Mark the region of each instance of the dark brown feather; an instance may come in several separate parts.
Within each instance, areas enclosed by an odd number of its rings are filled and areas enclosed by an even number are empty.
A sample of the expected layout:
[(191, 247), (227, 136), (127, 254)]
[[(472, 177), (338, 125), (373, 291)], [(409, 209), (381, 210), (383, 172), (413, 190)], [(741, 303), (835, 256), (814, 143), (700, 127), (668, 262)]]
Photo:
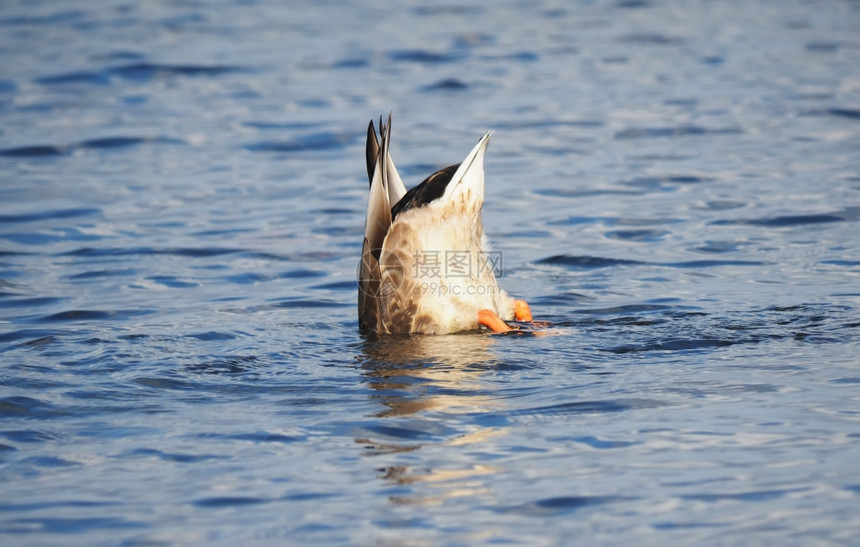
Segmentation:
[(372, 183), (373, 173), (377, 164), (379, 152), (379, 144), (377, 138), (376, 131), (372, 120), (371, 119), (368, 129), (366, 145), (366, 167), (369, 180), (369, 184)]
[(455, 164), (439, 170), (432, 174), (419, 184), (408, 191), (392, 208), (392, 220), (399, 214), (409, 209), (421, 207), (439, 198), (444, 194), (447, 187), (460, 164)]

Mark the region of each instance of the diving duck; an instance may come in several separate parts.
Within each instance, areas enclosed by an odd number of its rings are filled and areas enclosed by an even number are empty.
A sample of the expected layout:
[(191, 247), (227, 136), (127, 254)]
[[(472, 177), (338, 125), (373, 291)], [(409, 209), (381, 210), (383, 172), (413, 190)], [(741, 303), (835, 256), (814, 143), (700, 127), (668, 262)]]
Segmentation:
[(366, 160), (370, 189), (359, 274), (358, 309), (360, 331), (364, 333), (390, 334), (405, 333), (444, 334), (486, 328), (497, 333), (513, 330), (505, 321), (533, 321), (527, 302), (511, 298), (497, 283), (496, 272), (500, 270), (501, 255), (490, 251), (483, 230), (481, 214), (484, 196), (484, 155), (492, 132), (486, 133), (462, 162), (436, 171), (415, 187), (407, 191), (390, 155), (391, 116), (385, 124), (380, 117), (379, 139), (372, 120), (369, 124), (366, 145)]

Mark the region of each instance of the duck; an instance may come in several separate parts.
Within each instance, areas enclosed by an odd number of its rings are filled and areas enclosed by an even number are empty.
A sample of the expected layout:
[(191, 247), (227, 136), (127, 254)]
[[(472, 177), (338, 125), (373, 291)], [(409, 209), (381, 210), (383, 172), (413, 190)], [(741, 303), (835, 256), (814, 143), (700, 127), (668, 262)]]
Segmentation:
[(462, 162), (437, 170), (408, 192), (390, 155), (391, 115), (385, 123), (380, 116), (378, 137), (373, 121), (369, 122), (366, 144), (366, 164), (369, 183), (369, 194), (361, 258), (358, 270), (358, 315), (360, 332), (367, 334), (449, 334), (474, 330), (506, 333), (519, 328), (509, 322), (532, 323), (531, 307), (523, 300), (513, 298), (498, 285), (496, 274), (501, 275), (501, 253), (492, 251), (483, 230), (482, 213), (484, 198), (484, 156), (493, 131), (485, 133)]

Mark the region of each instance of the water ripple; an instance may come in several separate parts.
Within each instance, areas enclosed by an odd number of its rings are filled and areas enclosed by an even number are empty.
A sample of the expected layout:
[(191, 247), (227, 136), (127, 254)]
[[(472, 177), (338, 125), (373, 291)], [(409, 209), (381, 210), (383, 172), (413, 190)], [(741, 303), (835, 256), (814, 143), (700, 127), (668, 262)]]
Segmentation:
[(611, 503), (626, 501), (634, 501), (638, 498), (614, 496), (561, 496), (538, 500), (520, 505), (496, 508), (496, 511), (503, 513), (511, 513), (534, 517), (547, 517), (567, 514), (590, 507), (600, 506)]
[(617, 399), (615, 400), (583, 401), (569, 402), (517, 410), (511, 412), (509, 416), (526, 416), (533, 415), (544, 416), (561, 415), (596, 414), (622, 412), (640, 409), (658, 408), (668, 404), (661, 401), (649, 399)]
[(224, 459), (224, 456), (206, 454), (202, 455), (178, 453), (169, 453), (154, 449), (141, 448), (131, 451), (126, 455), (130, 457), (153, 457), (163, 461), (179, 463), (196, 463), (216, 459)]
[(848, 220), (845, 216), (838, 213), (833, 213), (829, 214), (810, 214), (790, 215), (753, 219), (730, 219), (718, 220), (710, 222), (711, 225), (744, 225), (770, 227), (787, 227), (838, 222), (842, 222)]
[(67, 148), (48, 145), (34, 145), (0, 149), (0, 156), (11, 157), (32, 157), (30, 158), (61, 156), (67, 153)]
[(152, 144), (185, 144), (181, 140), (165, 137), (112, 136), (92, 139), (66, 145), (35, 145), (0, 149), (0, 156), (26, 158), (31, 158), (65, 156), (81, 149), (117, 149)]
[(643, 265), (647, 263), (634, 260), (624, 259), (617, 259), (601, 257), (586, 256), (558, 255), (555, 255), (536, 261), (537, 264), (544, 264), (561, 265), (577, 269), (588, 269), (632, 265)]
[(108, 85), (115, 78), (140, 82), (181, 76), (192, 77), (215, 77), (223, 75), (244, 72), (248, 72), (248, 68), (226, 65), (176, 65), (146, 62), (134, 63), (110, 67), (94, 71), (85, 70), (68, 72), (36, 78), (36, 83), (47, 85), (88, 84), (93, 85)]
[(860, 119), (860, 109), (852, 108), (834, 107), (832, 108), (820, 109), (808, 111), (806, 115), (815, 115), (822, 116), (820, 115), (832, 116), (852, 120), (856, 120)]
[(660, 138), (667, 138), (710, 135), (737, 135), (743, 133), (741, 129), (736, 127), (714, 128), (709, 128), (693, 125), (681, 125), (683, 126), (667, 127), (631, 128), (619, 131), (615, 133), (615, 138), (619, 140), (630, 140)]
[(74, 208), (54, 210), (8, 215), (0, 215), (0, 223), (13, 223), (32, 222), (53, 219), (59, 219), (74, 218), (94, 215), (102, 213), (102, 209), (87, 207)]
[(439, 91), (445, 91), (449, 92), (454, 91), (462, 91), (468, 89), (469, 85), (458, 79), (452, 78), (447, 78), (429, 85), (422, 87), (422, 91), (430, 92)]
[(221, 496), (219, 497), (210, 497), (198, 499), (193, 502), (194, 506), (205, 508), (220, 508), (242, 506), (255, 505), (270, 502), (271, 500), (253, 497), (227, 496)]
[(353, 132), (338, 133), (330, 132), (321, 132), (294, 137), (287, 140), (265, 140), (247, 145), (245, 149), (255, 152), (289, 152), (338, 150), (351, 145), (357, 141), (361, 135)]
[[(769, 262), (744, 260), (696, 260), (673, 262), (648, 262), (624, 259), (587, 256), (554, 255), (539, 260), (534, 263), (538, 264), (559, 265), (575, 270), (579, 269), (583, 270), (621, 266), (659, 266), (673, 268), (690, 269), (732, 266), (763, 266)], [(652, 231), (644, 231), (650, 235)]]
[(61, 517), (41, 517), (37, 518), (11, 518), (2, 530), (9, 533), (16, 533), (21, 534), (30, 533), (34, 530), (40, 530), (46, 533), (55, 534), (82, 534), (90, 531), (147, 528), (147, 524), (122, 518), (106, 517), (65, 518)]
[(689, 494), (682, 496), (685, 499), (695, 501), (716, 502), (726, 500), (731, 501), (762, 501), (766, 500), (777, 499), (802, 492), (806, 492), (810, 490), (809, 488), (791, 488), (789, 489), (781, 489), (761, 490), (727, 493), (709, 493)]
[(429, 64), (452, 63), (460, 60), (464, 57), (462, 52), (451, 52), (443, 53), (420, 49), (409, 49), (405, 50), (395, 50), (389, 53), (389, 58), (395, 61), (425, 64)]
[(70, 322), (91, 321), (122, 320), (152, 314), (157, 312), (157, 310), (151, 309), (137, 309), (133, 310), (71, 310), (55, 313), (38, 319), (43, 322)]
[(211, 257), (240, 253), (244, 252), (244, 249), (232, 248), (208, 247), (155, 248), (151, 247), (103, 247), (97, 248), (89, 247), (85, 247), (61, 253), (60, 256), (90, 257), (116, 257), (138, 255), (168, 255), (198, 258)]
[(31, 25), (55, 25), (59, 23), (64, 23), (72, 21), (77, 21), (85, 17), (86, 12), (81, 10), (65, 10), (45, 15), (19, 15), (0, 18), (0, 25), (18, 26)]

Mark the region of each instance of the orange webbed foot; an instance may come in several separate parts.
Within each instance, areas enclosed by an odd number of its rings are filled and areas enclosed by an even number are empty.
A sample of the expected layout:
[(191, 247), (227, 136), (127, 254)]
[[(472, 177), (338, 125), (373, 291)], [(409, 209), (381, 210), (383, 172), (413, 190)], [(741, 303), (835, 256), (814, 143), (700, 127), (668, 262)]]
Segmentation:
[(517, 321), (529, 322), (533, 321), (533, 319), (529, 305), (523, 300), (514, 300), (514, 311), (515, 317)]
[(478, 311), (478, 320), (479, 324), (484, 326), (496, 333), (508, 332), (512, 330), (496, 313), (488, 309), (482, 309)]
[(530, 323), (531, 326), (536, 327), (547, 327), (551, 325), (551, 323), (546, 321), (538, 321), (534, 320), (529, 306), (524, 300), (514, 300), (514, 313), (516, 321)]

